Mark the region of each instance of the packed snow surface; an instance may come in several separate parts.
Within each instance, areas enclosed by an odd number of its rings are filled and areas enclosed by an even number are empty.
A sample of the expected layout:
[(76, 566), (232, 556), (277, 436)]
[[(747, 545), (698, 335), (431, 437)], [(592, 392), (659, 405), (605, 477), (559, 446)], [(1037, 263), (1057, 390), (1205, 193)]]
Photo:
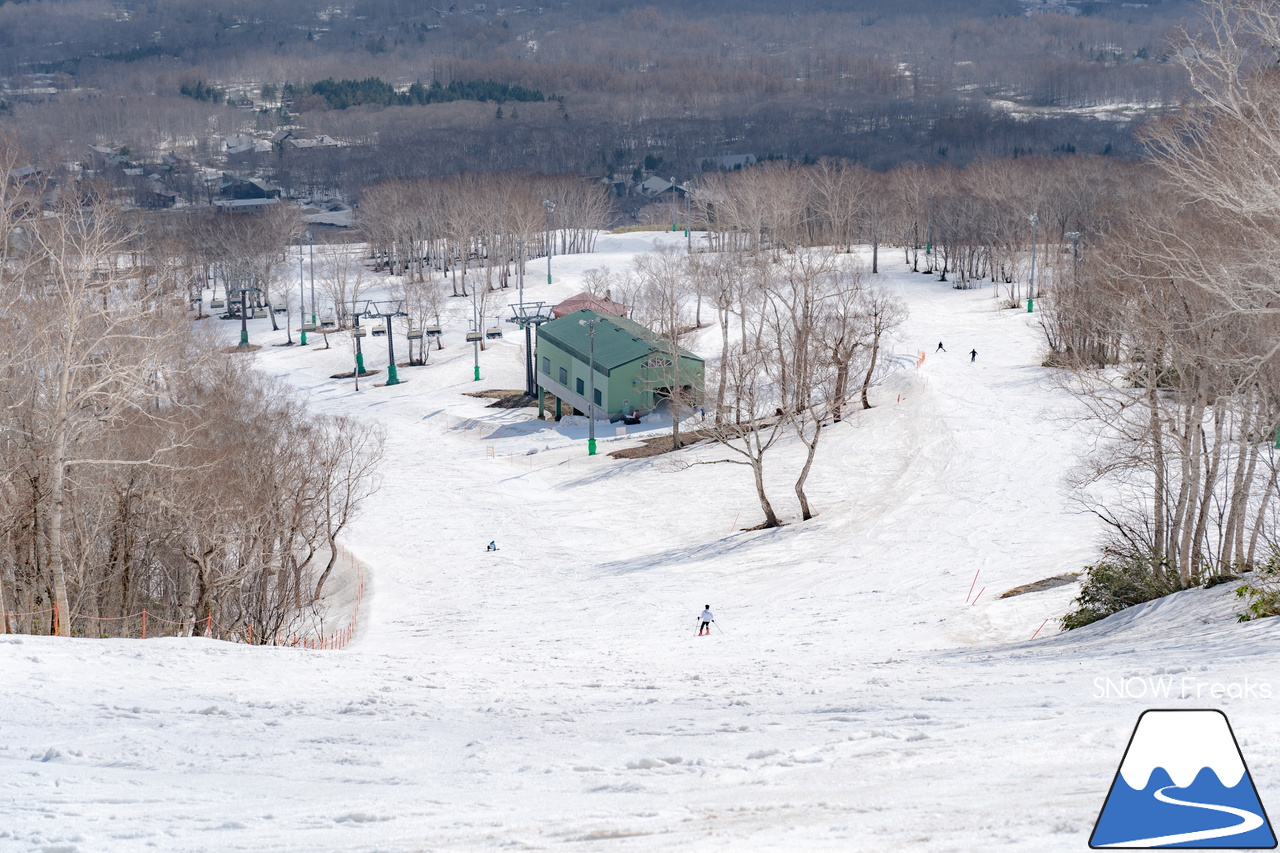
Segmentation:
[[(523, 335), (512, 329), (480, 355), (483, 381), (472, 381), (472, 349), (462, 343), (470, 302), (450, 299), (443, 349), (390, 388), (328, 378), (351, 366), (347, 335), (332, 335), (333, 349), (262, 346), (256, 364), (305, 391), (318, 412), (347, 413), (388, 428), (381, 487), (345, 538), (371, 578), (357, 639), (342, 652), (253, 647), (199, 639), (95, 640), (0, 636), (0, 851), (60, 853), (499, 850), (648, 851), (682, 849), (892, 851), (1083, 851), (1139, 713), (1148, 707), (1219, 708), (1227, 712), (1264, 803), (1280, 809), (1280, 720), (1275, 712), (1276, 620), (1238, 624), (1229, 585), (1172, 596), (1065, 635), (1055, 627), (1078, 588), (1073, 585), (1001, 599), (1007, 589), (1081, 568), (1093, 558), (1102, 530), (1070, 501), (1061, 481), (1087, 441), (1043, 357), (1038, 315), (1000, 310), (990, 288), (962, 291), (904, 268), (901, 253), (883, 252), (879, 280), (911, 307), (872, 403), (825, 432), (808, 493), (819, 516), (801, 524), (791, 485), (801, 455), (794, 441), (767, 461), (771, 491), (786, 527), (746, 532), (762, 519), (747, 468), (709, 463), (727, 455), (710, 445), (644, 460), (618, 461), (603, 454), (665, 429), (652, 417), (623, 439), (601, 424), (601, 456), (587, 457), (583, 419), (535, 423), (527, 411), (491, 409), (465, 392), (523, 385)], [(554, 258), (555, 284), (530, 273), (529, 297), (553, 301), (581, 290), (584, 269), (625, 264), (671, 234), (604, 235), (595, 254)], [(721, 333), (710, 326), (685, 344), (714, 361)], [(386, 367), (386, 339), (364, 339), (369, 369)], [(709, 603), (718, 620), (712, 636), (696, 637), (698, 614)], [(284, 342), (265, 320), (253, 322), (254, 343)]]

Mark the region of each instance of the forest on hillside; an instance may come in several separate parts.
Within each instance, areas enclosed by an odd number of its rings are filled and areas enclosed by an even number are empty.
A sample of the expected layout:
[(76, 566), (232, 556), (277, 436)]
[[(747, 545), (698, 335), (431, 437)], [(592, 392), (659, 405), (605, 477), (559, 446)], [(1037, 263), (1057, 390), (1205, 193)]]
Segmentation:
[[(374, 180), (497, 170), (628, 174), (648, 157), (662, 160), (661, 176), (684, 178), (710, 157), (744, 154), (811, 161), (824, 156), (848, 157), (880, 170), (905, 161), (960, 164), (988, 155), (1087, 153), (1136, 157), (1131, 128), (1152, 112), (1179, 102), (1187, 93), (1185, 73), (1170, 57), (1169, 34), (1195, 10), (1182, 0), (1146, 4), (982, 2), (843, 2), (723, 3), (625, 2), (527, 7), (469, 3), (437, 6), (375, 0), (345, 6), (298, 0), (267, 5), (226, 0), (148, 4), (94, 0), (33, 0), (0, 4), (0, 116), (34, 158), (77, 159), (88, 144), (124, 147), (146, 160), (172, 149), (203, 156), (220, 155), (221, 137), (296, 126), (343, 141), (343, 147), (314, 154), (314, 168), (349, 196)], [(373, 78), (399, 93), (354, 103), (330, 92), (294, 97), (294, 87)], [(547, 97), (500, 110), (495, 88)], [(427, 95), (464, 84), (474, 87), (455, 99)], [(183, 96), (199, 86), (219, 101)]]

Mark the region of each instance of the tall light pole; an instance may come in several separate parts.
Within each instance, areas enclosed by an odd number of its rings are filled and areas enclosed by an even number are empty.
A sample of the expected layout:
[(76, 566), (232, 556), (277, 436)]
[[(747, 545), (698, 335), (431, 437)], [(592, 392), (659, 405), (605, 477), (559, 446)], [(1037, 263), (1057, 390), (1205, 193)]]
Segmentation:
[(523, 305), (523, 257), (524, 243), (523, 239), (516, 239), (517, 255), (517, 268), (518, 282), (519, 302)]
[(305, 295), (303, 273), (303, 260), (301, 251), (301, 247), (299, 244), (299, 260), (300, 294), (299, 313), (300, 323), (300, 346), (307, 346), (305, 314)]
[(478, 312), (478, 308), (476, 300), (476, 285), (473, 281), (472, 290), (473, 316), (472, 328), (473, 330), (467, 337), (473, 339), (474, 349), (474, 381), (481, 380), (479, 361), (480, 342), (482, 334)]
[(1028, 300), (1028, 313), (1031, 313), (1033, 309), (1033, 300), (1036, 296), (1035, 289), (1035, 271), (1037, 248), (1038, 224), (1038, 216), (1035, 214), (1031, 214), (1028, 219), (1033, 226), (1033, 240), (1030, 271), (1030, 278)]
[(672, 176), (670, 181), (673, 198), (671, 205), (672, 217), (672, 225), (671, 230), (673, 234), (678, 231), (678, 205), (675, 200), (676, 195), (675, 188), (675, 176)]
[(552, 284), (551, 261), (553, 250), (553, 242), (551, 232), (550, 216), (556, 207), (555, 203), (549, 200), (544, 200), (543, 205), (545, 210), (546, 220), (547, 264), (547, 283)]
[(686, 209), (686, 224), (685, 233), (687, 245), (687, 254), (692, 254), (691, 232), (692, 224), (692, 206), (691, 195), (687, 184), (685, 191)]
[[(933, 192), (929, 190), (928, 197), (927, 219), (926, 232), (926, 256), (932, 257), (932, 227), (931, 223), (933, 198)], [(931, 263), (929, 268), (932, 269)]]
[(596, 455), (595, 422), (596, 413), (595, 408), (595, 391), (594, 374), (595, 370), (594, 353), (594, 335), (596, 325), (605, 321), (598, 317), (591, 320), (583, 319), (579, 320), (580, 325), (587, 326), (589, 330), (589, 367), (590, 382), (588, 455)]
[(311, 312), (311, 324), (314, 328), (317, 322), (315, 292), (314, 263), (314, 243), (312, 233), (309, 229), (306, 233), (309, 245), (310, 266), (309, 264), (310, 280)]

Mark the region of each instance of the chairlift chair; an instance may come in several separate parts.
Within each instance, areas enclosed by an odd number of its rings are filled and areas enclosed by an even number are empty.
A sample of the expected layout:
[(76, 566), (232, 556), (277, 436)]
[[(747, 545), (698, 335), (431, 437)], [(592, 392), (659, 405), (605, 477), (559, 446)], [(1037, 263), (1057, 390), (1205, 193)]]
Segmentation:
[(503, 333), (501, 327), (491, 327), (486, 330), (486, 337), (489, 339), (498, 339), (503, 337)]
[(429, 338), (435, 338), (441, 336), (441, 327), (437, 325), (438, 326), (428, 326), (424, 328), (424, 334)]
[(352, 334), (354, 337), (361, 338), (367, 335), (367, 327), (354, 327), (352, 330)]
[(219, 298), (215, 298), (210, 301), (210, 309), (220, 309), (226, 307), (225, 300)]
[(304, 323), (301, 328), (301, 331), (307, 333), (313, 333), (318, 330), (316, 325), (308, 323)]
[(272, 308), (274, 315), (284, 315), (288, 313), (287, 307), (283, 306), (276, 306)]
[(320, 330), (326, 332), (335, 330), (337, 327), (337, 323), (335, 317), (325, 317), (320, 319)]
[(481, 341), (484, 336), (479, 330), (469, 330), (466, 335), (466, 343), (473, 343)]
[(423, 340), (424, 334), (421, 328), (417, 330), (411, 329), (407, 332), (407, 339), (411, 341), (419, 340), (417, 341)]
[(372, 331), (372, 335), (375, 337), (382, 337), (386, 335), (386, 328), (382, 326), (375, 326)]

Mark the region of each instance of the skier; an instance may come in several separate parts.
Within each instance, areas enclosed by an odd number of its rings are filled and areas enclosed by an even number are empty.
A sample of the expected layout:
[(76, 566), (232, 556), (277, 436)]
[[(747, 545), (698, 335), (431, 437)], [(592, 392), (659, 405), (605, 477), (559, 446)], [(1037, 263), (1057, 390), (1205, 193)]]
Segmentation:
[(498, 550), (496, 546), (496, 540), (489, 543), (486, 549), (488, 551), (494, 551)]
[(971, 363), (975, 361), (976, 361), (976, 356), (977, 354), (976, 349), (972, 349), (970, 354), (971, 356)]
[(944, 347), (942, 342), (940, 341), (935, 351), (935, 353), (939, 351), (946, 352), (945, 347)]
[(701, 623), (698, 634), (700, 637), (703, 633), (710, 634), (710, 624), (715, 621), (708, 603), (705, 607), (700, 617)]

